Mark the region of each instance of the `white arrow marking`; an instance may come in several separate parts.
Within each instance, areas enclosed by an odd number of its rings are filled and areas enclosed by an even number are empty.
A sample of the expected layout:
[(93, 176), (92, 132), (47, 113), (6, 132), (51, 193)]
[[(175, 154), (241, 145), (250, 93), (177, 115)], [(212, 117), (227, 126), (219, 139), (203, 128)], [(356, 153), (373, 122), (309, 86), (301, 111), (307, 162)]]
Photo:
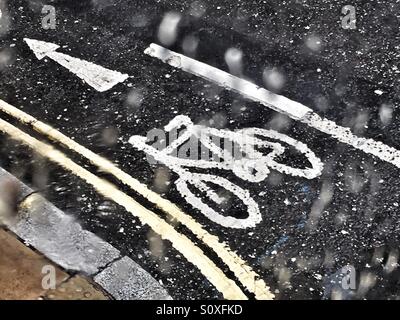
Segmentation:
[(109, 90), (117, 84), (126, 80), (129, 76), (116, 71), (110, 70), (90, 62), (75, 58), (62, 53), (56, 52), (56, 51), (60, 46), (55, 44), (32, 39), (24, 38), (24, 40), (39, 60), (43, 59), (46, 56), (63, 66), (76, 75), (97, 91), (102, 92)]

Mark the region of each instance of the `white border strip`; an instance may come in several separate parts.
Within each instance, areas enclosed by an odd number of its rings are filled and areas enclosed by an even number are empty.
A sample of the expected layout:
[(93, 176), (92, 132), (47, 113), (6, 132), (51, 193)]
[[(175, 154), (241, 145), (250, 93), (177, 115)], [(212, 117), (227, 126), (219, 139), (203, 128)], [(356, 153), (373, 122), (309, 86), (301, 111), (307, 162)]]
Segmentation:
[(293, 101), (283, 96), (277, 95), (246, 80), (239, 78), (221, 70), (170, 50), (153, 43), (145, 51), (145, 53), (153, 57), (157, 58), (170, 65), (211, 81), (226, 88), (237, 92), (250, 99), (260, 103), (279, 112), (283, 113), (297, 120), (303, 118), (307, 113), (313, 111), (302, 104)]
[(390, 163), (399, 168), (400, 168), (400, 151), (375, 140), (358, 137), (353, 134), (349, 128), (338, 126), (335, 122), (321, 117), (310, 109), (302, 104), (289, 99), (285, 97), (271, 92), (254, 84), (249, 81), (239, 78), (221, 70), (178, 53), (172, 51), (156, 44), (152, 43), (144, 52), (148, 55), (159, 59), (165, 63), (215, 83), (225, 88), (239, 93), (245, 97), (261, 104), (276, 111), (284, 114), (295, 120), (300, 121), (322, 132), (327, 134), (341, 142), (349, 145), (368, 154), (373, 155), (386, 162)]

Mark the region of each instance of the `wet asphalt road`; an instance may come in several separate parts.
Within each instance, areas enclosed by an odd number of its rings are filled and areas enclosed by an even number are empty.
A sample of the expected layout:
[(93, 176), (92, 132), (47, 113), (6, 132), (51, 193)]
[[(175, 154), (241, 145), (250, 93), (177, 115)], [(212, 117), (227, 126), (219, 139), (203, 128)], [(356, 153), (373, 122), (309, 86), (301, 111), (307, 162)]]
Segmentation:
[[(395, 298), (399, 296), (398, 271), (387, 271), (387, 260), (398, 256), (399, 238), (399, 168), (340, 143), (326, 135), (202, 79), (173, 68), (142, 53), (152, 42), (161, 43), (156, 33), (165, 13), (175, 11), (181, 14), (178, 37), (169, 48), (183, 54), (182, 43), (189, 36), (199, 40), (197, 50), (191, 54), (196, 59), (229, 72), (224, 59), (225, 50), (234, 47), (243, 51), (243, 76), (264, 87), (263, 69), (275, 67), (286, 80), (279, 93), (312, 109), (320, 115), (352, 129), (355, 134), (376, 140), (400, 150), (399, 88), (400, 4), (393, 1), (377, 1), (372, 4), (352, 0), (357, 9), (357, 30), (343, 30), (340, 23), (341, 9), (347, 2), (309, 1), (268, 1), (248, 1), (238, 4), (227, 1), (203, 1), (200, 7), (188, 1), (111, 1), (49, 1), (57, 10), (57, 26), (55, 30), (44, 30), (41, 25), (41, 1), (2, 0), (9, 27), (0, 36), (0, 54), (8, 58), (0, 61), (0, 98), (54, 127), (83, 145), (114, 162), (125, 171), (153, 188), (178, 205), (238, 253), (258, 272), (279, 298), (306, 298), (319, 299), (331, 296), (329, 283), (343, 266), (350, 264), (356, 268), (358, 281), (369, 273), (376, 277), (374, 284), (364, 295), (368, 298)], [(150, 129), (162, 127), (178, 114), (188, 115), (194, 122), (231, 130), (250, 127), (274, 129), (306, 144), (325, 164), (322, 176), (309, 180), (274, 172), (262, 183), (245, 182), (229, 174), (225, 176), (249, 190), (261, 209), (263, 221), (254, 228), (245, 230), (224, 228), (209, 220), (183, 200), (171, 182), (165, 190), (156, 190), (155, 177), (164, 169), (148, 165), (144, 155), (127, 143), (131, 135), (145, 135)], [(161, 242), (147, 227), (143, 227), (123, 209), (100, 196), (86, 184), (58, 167), (34, 156), (30, 151), (1, 136), (1, 165), (38, 189), (44, 190), (46, 197), (68, 213), (75, 216), (87, 229), (94, 232), (134, 259), (162, 283), (175, 299), (222, 298), (196, 268), (189, 264), (166, 242)], [(62, 47), (58, 51), (133, 76), (105, 93), (97, 92), (67, 70), (49, 59), (38, 61), (24, 42), (23, 37), (56, 43)], [(283, 161), (301, 167), (305, 159), (289, 154)], [(312, 212), (319, 211), (318, 223), (313, 229), (305, 228)], [(233, 203), (228, 211), (243, 215), (243, 209)], [(329, 195), (329, 201), (320, 209), (320, 194)], [(131, 105), (132, 95), (141, 97), (140, 104)], [(382, 110), (392, 110), (389, 120), (382, 116)], [(91, 167), (77, 156), (69, 155), (77, 161)], [(142, 201), (140, 197), (120, 186), (125, 191)], [(190, 235), (184, 227), (177, 227), (181, 232)], [(169, 180), (177, 179), (172, 172)]]

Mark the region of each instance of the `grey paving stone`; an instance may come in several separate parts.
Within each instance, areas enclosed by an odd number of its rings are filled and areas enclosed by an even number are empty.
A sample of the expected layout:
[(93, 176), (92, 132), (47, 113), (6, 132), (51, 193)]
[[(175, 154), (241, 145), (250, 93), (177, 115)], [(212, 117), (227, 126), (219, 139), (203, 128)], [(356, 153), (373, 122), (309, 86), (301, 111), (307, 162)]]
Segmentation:
[(20, 201), (28, 195), (32, 193), (35, 190), (33, 190), (24, 184), (22, 183), (14, 176), (7, 171), (0, 167), (0, 184), (4, 183), (6, 181), (13, 181), (18, 188), (18, 196), (17, 200)]
[[(0, 213), (2, 216), (0, 222), (6, 224), (8, 228), (20, 237), (28, 244), (32, 246), (58, 265), (66, 269), (81, 272), (87, 275), (93, 275), (97, 273), (111, 262), (120, 257), (120, 252), (115, 248), (92, 233), (85, 230), (75, 221), (73, 217), (67, 215), (44, 198), (38, 194), (32, 194), (33, 190), (24, 184), (4, 169), (0, 168), (0, 184), (3, 197), (7, 197), (7, 199), (0, 198)], [(8, 216), (4, 217), (7, 213), (1, 213), (1, 209), (10, 196), (5, 194), (10, 192), (10, 189), (18, 190), (18, 195), (14, 201), (20, 201), (27, 197), (20, 205), (20, 210), (18, 218)]]
[(120, 252), (115, 248), (92, 233), (82, 229), (82, 228), (74, 218), (65, 214), (38, 194), (33, 194), (27, 198), (21, 206), (22, 219), (10, 227), (11, 230), (54, 262), (66, 269), (75, 271), (82, 272), (88, 275), (93, 275), (120, 256)]
[[(116, 299), (121, 300), (168, 300), (172, 299), (166, 290), (146, 271), (128, 257), (121, 258), (120, 252), (115, 248), (92, 233), (84, 230), (73, 217), (67, 215), (44, 198), (25, 185), (4, 169), (0, 168), (0, 181), (13, 181), (19, 191), (18, 201), (24, 200), (19, 205), (18, 219), (13, 219), (12, 223), (8, 223), (7, 227), (21, 238), (27, 244), (32, 246), (56, 264), (68, 270), (80, 272), (92, 277), (105, 290)], [(7, 189), (10, 185), (5, 185), (3, 189)]]
[(165, 289), (147, 272), (131, 259), (127, 257), (123, 257), (123, 258), (113, 263), (96, 276), (93, 279), (115, 298), (118, 300), (172, 300), (172, 299)]
[(10, 225), (15, 223), (18, 217), (18, 203), (25, 198), (25, 197), (33, 192), (29, 187), (23, 184), (16, 178), (5, 170), (0, 167), (0, 226)]

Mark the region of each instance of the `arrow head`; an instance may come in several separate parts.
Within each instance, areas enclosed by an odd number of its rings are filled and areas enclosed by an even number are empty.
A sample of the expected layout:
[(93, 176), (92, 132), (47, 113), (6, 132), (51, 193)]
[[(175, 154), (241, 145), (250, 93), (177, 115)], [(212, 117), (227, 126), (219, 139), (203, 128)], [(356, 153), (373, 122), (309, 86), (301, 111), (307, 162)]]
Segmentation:
[(22, 39), (24, 40), (39, 60), (43, 59), (49, 53), (57, 50), (60, 46), (59, 46), (55, 44), (42, 41), (35, 40), (33, 39), (26, 38)]

